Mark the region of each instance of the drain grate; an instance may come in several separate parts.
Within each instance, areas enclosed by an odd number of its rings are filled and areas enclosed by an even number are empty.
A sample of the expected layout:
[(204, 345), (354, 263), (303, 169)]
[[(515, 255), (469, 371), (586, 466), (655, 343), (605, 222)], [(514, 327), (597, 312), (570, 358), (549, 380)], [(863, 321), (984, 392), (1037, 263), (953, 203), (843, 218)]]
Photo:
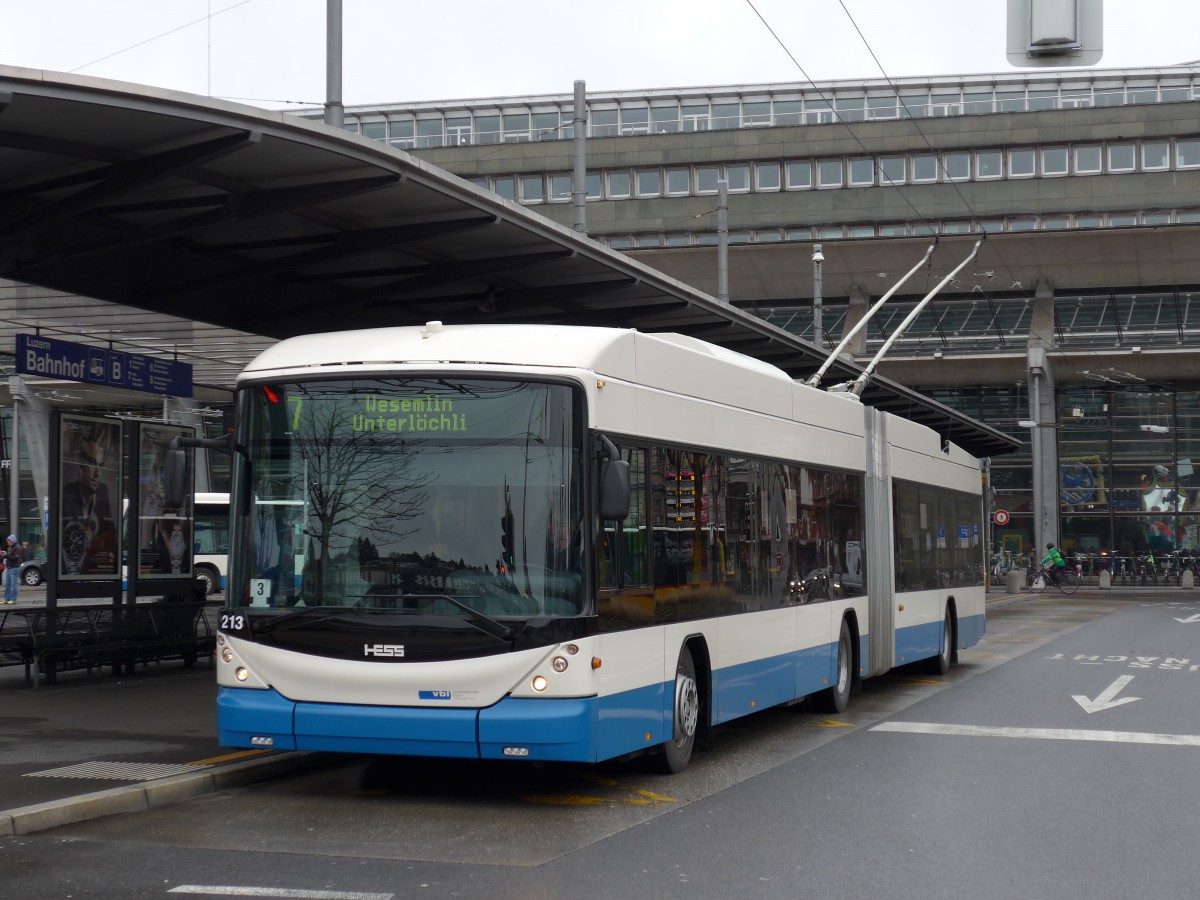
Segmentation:
[(209, 768), (203, 765), (138, 763), (95, 761), (37, 772), (26, 773), (24, 777), (68, 778), (81, 779), (101, 779), (131, 781), (150, 780)]

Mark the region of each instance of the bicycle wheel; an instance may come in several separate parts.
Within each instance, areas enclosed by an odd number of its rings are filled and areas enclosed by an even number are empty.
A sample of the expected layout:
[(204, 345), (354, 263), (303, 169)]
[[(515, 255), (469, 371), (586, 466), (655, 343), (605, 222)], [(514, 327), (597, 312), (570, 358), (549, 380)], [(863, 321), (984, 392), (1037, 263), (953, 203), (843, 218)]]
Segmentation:
[(1046, 583), (1046, 577), (1041, 573), (1031, 573), (1027, 578), (1027, 588), (1032, 593), (1039, 593), (1044, 590)]
[(1078, 589), (1080, 582), (1078, 574), (1073, 572), (1067, 572), (1059, 577), (1059, 588), (1065, 594), (1072, 594)]

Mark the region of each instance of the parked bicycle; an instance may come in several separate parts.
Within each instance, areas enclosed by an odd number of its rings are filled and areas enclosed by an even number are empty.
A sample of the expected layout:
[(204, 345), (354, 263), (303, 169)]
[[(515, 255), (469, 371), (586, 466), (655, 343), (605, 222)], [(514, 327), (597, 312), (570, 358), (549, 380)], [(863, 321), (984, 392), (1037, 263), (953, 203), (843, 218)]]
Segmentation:
[(1044, 567), (1036, 564), (1030, 567), (1027, 576), (1027, 589), (1033, 593), (1039, 593), (1045, 589), (1048, 584), (1058, 588), (1064, 594), (1073, 594), (1078, 588), (1080, 584), (1080, 578), (1078, 573), (1070, 567), (1063, 568), (1056, 574), (1049, 571)]

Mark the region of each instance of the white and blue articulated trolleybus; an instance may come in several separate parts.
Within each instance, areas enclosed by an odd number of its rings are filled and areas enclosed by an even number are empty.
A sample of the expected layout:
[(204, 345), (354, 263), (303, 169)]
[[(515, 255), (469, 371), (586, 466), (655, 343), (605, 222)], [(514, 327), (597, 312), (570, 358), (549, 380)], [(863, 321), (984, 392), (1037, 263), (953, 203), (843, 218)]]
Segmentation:
[(828, 710), (843, 711), (861, 679), (921, 660), (942, 673), (984, 633), (984, 587), (973, 578), (983, 558), (979, 461), (924, 427), (803, 384), (770, 365), (684, 336), (608, 328), (431, 324), (290, 338), (263, 353), (239, 378), (231, 508), (228, 583), (219, 636), (219, 737), (224, 746), (474, 758), (594, 762), (646, 752), (664, 771), (680, 772), (717, 725), (807, 696)]

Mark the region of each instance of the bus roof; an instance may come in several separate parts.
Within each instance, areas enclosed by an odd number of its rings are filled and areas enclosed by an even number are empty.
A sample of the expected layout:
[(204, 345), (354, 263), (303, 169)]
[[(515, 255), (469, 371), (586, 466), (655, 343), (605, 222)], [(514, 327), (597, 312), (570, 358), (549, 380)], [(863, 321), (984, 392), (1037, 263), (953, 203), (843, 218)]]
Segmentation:
[(300, 370), (326, 369), (320, 375), (335, 375), (332, 367), (376, 368), (417, 363), (563, 367), (585, 369), (599, 374), (637, 381), (636, 347), (650, 342), (699, 352), (757, 374), (793, 384), (791, 377), (777, 367), (745, 355), (679, 333), (645, 334), (629, 329), (581, 326), (537, 325), (442, 325), (434, 323), (424, 326), (392, 327), (308, 335), (287, 339), (266, 350), (247, 366), (240, 378), (264, 377), (273, 374), (283, 377), (298, 375)]

